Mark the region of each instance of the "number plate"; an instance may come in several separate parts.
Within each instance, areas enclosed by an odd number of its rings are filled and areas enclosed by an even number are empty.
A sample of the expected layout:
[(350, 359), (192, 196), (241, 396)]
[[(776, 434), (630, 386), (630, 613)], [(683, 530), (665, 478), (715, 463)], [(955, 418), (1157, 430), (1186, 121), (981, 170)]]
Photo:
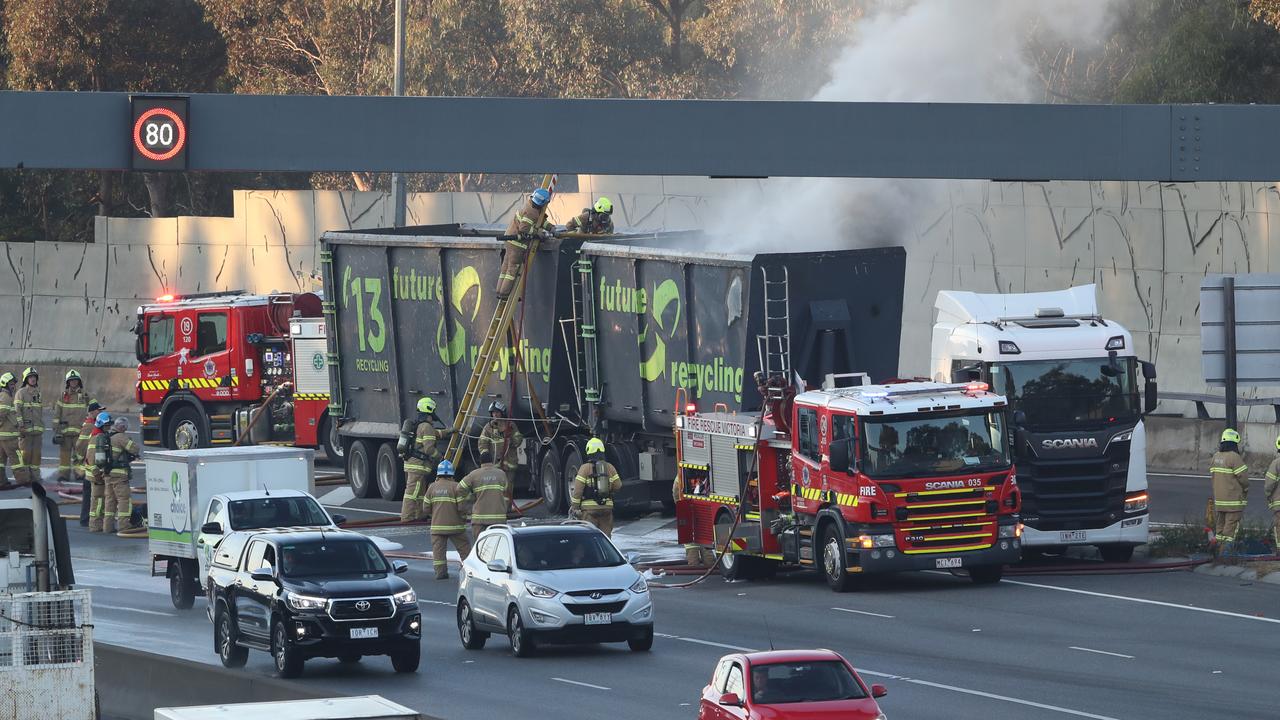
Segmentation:
[(962, 558), (957, 557), (955, 558), (942, 558), (936, 559), (936, 568), (958, 568), (962, 567)]
[(585, 615), (585, 625), (604, 625), (612, 623), (612, 613), (589, 613)]
[(1060, 542), (1083, 542), (1087, 540), (1087, 531), (1083, 530), (1077, 530), (1073, 531), (1064, 531), (1060, 532)]
[(379, 631), (377, 627), (368, 627), (364, 628), (350, 628), (350, 635), (351, 639), (364, 639), (377, 638), (379, 635)]

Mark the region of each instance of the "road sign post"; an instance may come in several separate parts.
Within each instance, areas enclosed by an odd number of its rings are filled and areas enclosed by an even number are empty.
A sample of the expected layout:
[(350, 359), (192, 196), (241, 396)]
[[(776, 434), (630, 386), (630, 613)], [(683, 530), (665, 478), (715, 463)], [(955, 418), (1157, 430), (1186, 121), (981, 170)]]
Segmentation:
[(1223, 277), (1222, 297), (1224, 340), (1224, 359), (1226, 420), (1228, 427), (1234, 428), (1238, 427), (1237, 406), (1237, 358), (1235, 298), (1235, 279), (1231, 276)]
[(1203, 378), (1208, 385), (1223, 387), (1225, 391), (1226, 417), (1228, 426), (1237, 427), (1238, 391), (1240, 387), (1280, 386), (1280, 296), (1280, 274), (1240, 274), (1236, 275), (1209, 275), (1202, 280), (1200, 310)]

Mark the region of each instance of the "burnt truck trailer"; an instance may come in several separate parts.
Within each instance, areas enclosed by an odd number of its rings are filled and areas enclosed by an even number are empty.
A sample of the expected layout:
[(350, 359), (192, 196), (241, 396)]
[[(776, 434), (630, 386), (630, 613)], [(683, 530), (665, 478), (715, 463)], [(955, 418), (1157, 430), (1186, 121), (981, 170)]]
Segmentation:
[[(606, 242), (567, 237), (544, 240), (531, 264), (522, 307), (516, 309), (511, 342), (497, 359), (468, 434), (477, 437), (492, 400), (506, 401), (524, 436), (517, 485), (541, 494), (553, 510), (563, 509), (587, 439), (594, 434), (606, 441), (608, 457), (624, 479), (618, 505), (672, 504), (671, 483), (676, 473), (675, 416), (688, 407), (753, 412), (762, 404), (752, 374), (762, 366), (761, 336), (772, 335), (775, 349), (789, 345), (788, 376), (817, 387), (827, 374), (862, 371), (880, 379), (897, 374), (905, 254), (902, 248), (730, 255), (691, 251), (709, 243), (699, 232), (612, 236)], [(350, 483), (357, 496), (395, 498), (403, 492), (404, 480), (395, 445), (403, 419), (410, 418), (420, 397), (432, 397), (444, 422), (453, 417), (496, 309), (495, 287), (501, 260), (500, 228), (458, 225), (329, 232), (321, 237), (332, 417), (337, 418)], [(772, 299), (766, 316), (765, 283)], [(463, 462), (475, 457), (471, 441)]]

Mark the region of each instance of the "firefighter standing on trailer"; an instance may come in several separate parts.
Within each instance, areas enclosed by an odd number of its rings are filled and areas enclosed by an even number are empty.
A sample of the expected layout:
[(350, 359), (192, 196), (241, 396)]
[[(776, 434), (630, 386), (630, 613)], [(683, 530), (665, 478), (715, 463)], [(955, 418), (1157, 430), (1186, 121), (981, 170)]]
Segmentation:
[(0, 375), (0, 477), (4, 482), (0, 484), (0, 489), (7, 489), (14, 486), (4, 475), (6, 464), (13, 474), (15, 482), (19, 480), (19, 470), (21, 466), (19, 432), (20, 423), (14, 395), (16, 380), (12, 373), (6, 372)]
[(614, 234), (614, 226), (611, 216), (613, 211), (612, 202), (606, 197), (600, 197), (592, 208), (584, 208), (580, 214), (570, 219), (566, 225), (566, 232), (581, 232), (591, 234)]
[[(1272, 461), (1265, 474), (1265, 493), (1269, 507), (1273, 514), (1273, 534), (1277, 547), (1280, 548), (1280, 455)], [(1277, 437), (1276, 442), (1277, 453), (1280, 453), (1280, 437)]]
[(1239, 451), (1240, 434), (1231, 427), (1222, 432), (1219, 451), (1213, 456), (1210, 469), (1215, 511), (1215, 539), (1219, 553), (1228, 554), (1233, 550), (1236, 537), (1246, 505), (1249, 480), (1248, 467)]
[(550, 190), (539, 188), (530, 194), (528, 201), (515, 215), (502, 239), (506, 242), (496, 293), (499, 299), (504, 299), (509, 296), (522, 269), (530, 244), (538, 234), (551, 231), (545, 211), (551, 198)]
[(488, 450), (494, 459), (495, 464), (505, 472), (508, 484), (514, 487), (514, 480), (518, 465), (518, 450), (524, 439), (512, 420), (507, 418), (507, 406), (502, 401), (495, 401), (488, 406), (489, 414), (492, 419), (485, 426), (478, 441), (478, 449), (482, 452)]
[(492, 453), (488, 449), (479, 451), (481, 466), (464, 477), (459, 486), (464, 501), (474, 499), (471, 521), (472, 538), (477, 538), (482, 531), (490, 526), (503, 523), (507, 520), (507, 509), (511, 502), (512, 486), (506, 474), (493, 463)]
[(113, 420), (109, 412), (102, 411), (94, 418), (89, 437), (85, 442), (83, 470), (90, 484), (90, 511), (88, 528), (90, 532), (103, 532), (105, 519), (105, 471), (109, 468), (110, 446), (106, 438)]
[(140, 455), (139, 445), (127, 436), (128, 422), (125, 417), (116, 417), (111, 427), (111, 431), (107, 441), (110, 452), (106, 483), (104, 518), (104, 531), (109, 532), (118, 532), (136, 529), (132, 522), (132, 501), (130, 485), (132, 461)]
[(460, 506), (463, 501), (459, 485), (454, 479), (454, 467), (448, 459), (442, 459), (436, 469), (436, 480), (429, 485), (426, 492), (426, 501), (429, 505), (428, 513), (430, 518), (433, 565), (436, 579), (448, 579), (447, 546), (451, 541), (461, 559), (466, 559), (471, 547), (464, 518)]
[(20, 464), (15, 470), (15, 480), (21, 485), (29, 485), (34, 481), (41, 479), (41, 460), (43, 432), (43, 406), (39, 386), (39, 374), (34, 368), (29, 367), (23, 370), (21, 385), (15, 396), (15, 403), (19, 418), (20, 446)]
[(436, 444), (452, 432), (437, 427), (436, 404), (433, 399), (425, 397), (417, 401), (417, 418), (406, 423), (406, 428), (402, 428), (400, 447), (401, 455), (404, 459), (404, 469), (406, 476), (406, 487), (400, 514), (402, 522), (415, 521), (427, 514), (425, 507), (425, 491), (442, 453)]
[(72, 461), (75, 447), (82, 429), (75, 424), (82, 421), (91, 399), (83, 386), (81, 375), (76, 370), (72, 369), (65, 374), (64, 392), (55, 403), (53, 421), (53, 441), (59, 445), (59, 461), (57, 478), (64, 482), (70, 482), (76, 478), (75, 468)]
[(621, 479), (615, 467), (605, 460), (605, 445), (599, 438), (591, 438), (586, 445), (587, 462), (581, 465), (575, 478), (571, 496), (571, 516), (583, 518), (601, 530), (606, 536), (611, 537), (613, 525), (613, 497), (621, 488)]

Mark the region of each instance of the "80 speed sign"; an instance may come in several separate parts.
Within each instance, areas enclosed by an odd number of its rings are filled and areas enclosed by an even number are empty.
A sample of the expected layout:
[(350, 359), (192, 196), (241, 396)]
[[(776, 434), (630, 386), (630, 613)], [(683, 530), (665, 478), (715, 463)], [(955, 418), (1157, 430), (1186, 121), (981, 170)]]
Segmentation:
[(183, 170), (187, 169), (188, 123), (187, 119), (188, 99), (183, 97), (166, 96), (162, 97), (132, 96), (131, 101), (131, 167), (136, 170)]

